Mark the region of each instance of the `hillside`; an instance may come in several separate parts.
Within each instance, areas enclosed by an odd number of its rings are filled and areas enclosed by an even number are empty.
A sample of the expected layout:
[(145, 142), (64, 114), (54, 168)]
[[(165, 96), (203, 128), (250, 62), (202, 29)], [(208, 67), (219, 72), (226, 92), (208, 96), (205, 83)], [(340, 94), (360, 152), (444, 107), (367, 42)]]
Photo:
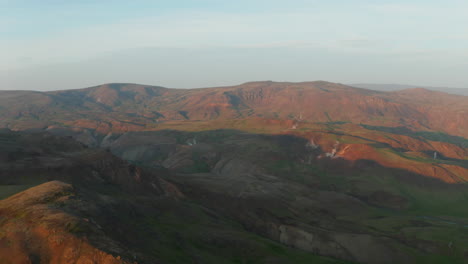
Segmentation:
[[(360, 263), (424, 263), (433, 258), (462, 264), (467, 237), (459, 233), (454, 239), (453, 234), (465, 229), (468, 217), (465, 207), (467, 190), (464, 184), (447, 183), (411, 172), (382, 166), (362, 159), (351, 162), (337, 157), (345, 150), (338, 151), (336, 158), (320, 157), (329, 152), (299, 136), (254, 134), (231, 130), (192, 132), (173, 131), (137, 132), (109, 137), (101, 146), (132, 162), (120, 160), (104, 150), (89, 148), (73, 140), (44, 133), (20, 133), (5, 131), (0, 133), (3, 152), (0, 194), (7, 199), (0, 201), (0, 244), (0, 259), (7, 263), (22, 261), (44, 261), (50, 263), (92, 260), (98, 263), (186, 263), (191, 260), (206, 263), (237, 263), (242, 260), (257, 263), (347, 263), (336, 259)], [(427, 236), (427, 232), (437, 235), (437, 239)], [(141, 164), (144, 169), (130, 164)], [(317, 144), (325, 144), (317, 138)]]
[(254, 82), (232, 87), (193, 89), (170, 89), (159, 87), (129, 84), (109, 84), (85, 89), (48, 92), (18, 92), (4, 91), (0, 92), (0, 125), (16, 130), (35, 128), (46, 128), (52, 126), (68, 126), (95, 129), (101, 133), (150, 130), (158, 127), (158, 123), (178, 120), (203, 121), (210, 120), (243, 119), (257, 117), (276, 119), (301, 120), (315, 122), (344, 122), (391, 127), (404, 126), (414, 131), (438, 131), (461, 137), (468, 137), (468, 121), (465, 117), (468, 113), (468, 98), (430, 91), (388, 93), (350, 87), (345, 85), (323, 82), (291, 83)]
[(204, 263), (272, 262), (287, 263), (347, 263), (342, 261), (316, 256), (305, 251), (295, 250), (247, 231), (232, 219), (187, 197), (176, 185), (162, 178), (173, 175), (170, 171), (162, 169), (145, 170), (128, 163), (103, 150), (88, 148), (72, 139), (56, 137), (46, 133), (20, 133), (0, 130), (0, 147), (3, 151), (0, 157), (0, 198), (6, 198), (0, 201), (0, 263), (30, 263), (185, 263), (193, 261)]
[[(340, 157), (348, 160), (365, 159), (372, 160), (384, 166), (403, 169), (449, 182), (463, 182), (467, 180), (468, 140), (464, 139), (468, 136), (468, 98), (419, 88), (390, 92), (380, 92), (324, 82), (293, 83), (253, 82), (237, 86), (227, 87), (191, 89), (170, 89), (161, 87), (130, 84), (111, 84), (83, 89), (47, 92), (6, 91), (0, 98), (0, 125), (16, 130), (27, 130), (48, 131), (54, 134), (71, 136), (90, 146), (100, 146), (105, 138), (131, 131), (160, 131), (166, 129), (186, 131), (198, 131), (218, 129), (235, 129), (247, 132), (273, 134), (293, 134), (315, 141), (317, 145), (330, 152), (338, 141), (344, 141), (337, 150)], [(434, 161), (434, 154), (439, 158)]]
[(131, 84), (109, 84), (83, 89), (48, 92), (6, 91), (0, 92), (0, 142), (0, 200), (0, 230), (0, 262), (10, 263), (90, 261), (97, 263), (454, 263), (467, 262), (468, 190), (468, 102), (466, 98), (422, 89), (410, 89), (392, 92), (380, 92), (325, 82), (290, 83), (253, 82), (237, 86), (186, 90)]

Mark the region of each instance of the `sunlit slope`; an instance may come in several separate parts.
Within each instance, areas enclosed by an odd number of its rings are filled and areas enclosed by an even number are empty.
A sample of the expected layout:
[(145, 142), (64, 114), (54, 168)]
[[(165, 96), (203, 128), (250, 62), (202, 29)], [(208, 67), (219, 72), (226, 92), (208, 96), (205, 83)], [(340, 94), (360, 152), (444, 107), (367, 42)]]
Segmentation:
[(468, 137), (468, 121), (466, 117), (468, 109), (468, 101), (467, 97), (420, 89), (388, 93), (356, 88), (334, 83), (322, 82), (290, 83), (255, 82), (231, 87), (196, 89), (169, 89), (160, 87), (129, 84), (108, 84), (85, 89), (60, 91), (43, 93), (6, 91), (0, 93), (0, 125), (14, 129), (42, 128), (54, 125), (92, 128), (102, 132), (136, 131), (152, 129), (162, 122), (174, 120), (211, 120), (242, 119), (252, 117), (260, 117), (269, 119), (302, 120), (313, 122), (347, 122), (390, 127), (404, 126), (414, 131), (439, 131), (458, 136)]

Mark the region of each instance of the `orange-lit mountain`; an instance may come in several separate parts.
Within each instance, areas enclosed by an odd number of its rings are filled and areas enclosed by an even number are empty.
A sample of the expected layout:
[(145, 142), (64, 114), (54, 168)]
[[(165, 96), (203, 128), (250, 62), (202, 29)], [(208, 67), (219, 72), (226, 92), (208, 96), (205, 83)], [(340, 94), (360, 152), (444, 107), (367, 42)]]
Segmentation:
[[(130, 131), (150, 131), (166, 129), (197, 131), (213, 129), (234, 129), (271, 134), (300, 134), (305, 138), (314, 140), (324, 151), (336, 151), (341, 158), (349, 160), (369, 159), (389, 167), (403, 169), (449, 182), (468, 181), (468, 172), (465, 164), (468, 157), (467, 142), (468, 132), (468, 97), (452, 95), (420, 88), (391, 92), (380, 92), (333, 83), (319, 81), (298, 83), (254, 82), (228, 87), (191, 89), (170, 89), (161, 87), (132, 84), (108, 84), (84, 89), (47, 92), (15, 91), (4, 91), (0, 93), (0, 125), (15, 130), (40, 129), (63, 135), (71, 135), (88, 145), (99, 146), (103, 138), (110, 133), (118, 134)], [(382, 154), (382, 149), (375, 144), (383, 144), (388, 153)], [(337, 140), (348, 141), (334, 148)], [(432, 162), (435, 155), (439, 155), (436, 163)]]
[(44, 128), (52, 125), (80, 127), (95, 129), (103, 133), (128, 131), (151, 130), (163, 121), (186, 120), (211, 120), (242, 119), (256, 117), (275, 119), (302, 120), (316, 122), (347, 122), (390, 127), (404, 126), (414, 131), (441, 131), (455, 136), (468, 137), (468, 97), (452, 95), (421, 89), (412, 89), (395, 92), (381, 92), (351, 87), (344, 85), (319, 81), (299, 83), (255, 82), (229, 87), (194, 89), (171, 89), (160, 87), (131, 84), (109, 84), (83, 89), (48, 92), (0, 91), (0, 125), (16, 130), (32, 128)]

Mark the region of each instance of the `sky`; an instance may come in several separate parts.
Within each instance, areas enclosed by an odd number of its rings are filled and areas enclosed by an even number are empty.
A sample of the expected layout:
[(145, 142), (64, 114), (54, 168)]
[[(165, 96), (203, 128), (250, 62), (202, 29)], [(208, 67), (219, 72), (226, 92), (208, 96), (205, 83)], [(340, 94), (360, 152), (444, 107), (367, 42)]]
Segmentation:
[(158, 85), (175, 88), (191, 88), (239, 84), (244, 82), (264, 80), (283, 81), (304, 81), (323, 80), (342, 83), (393, 83), (468, 88), (468, 1), (450, 0), (392, 0), (287, 0), (239, 0), (235, 1), (219, 0), (131, 0), (0, 0), (0, 89), (53, 90), (87, 87), (110, 82), (122, 82)]

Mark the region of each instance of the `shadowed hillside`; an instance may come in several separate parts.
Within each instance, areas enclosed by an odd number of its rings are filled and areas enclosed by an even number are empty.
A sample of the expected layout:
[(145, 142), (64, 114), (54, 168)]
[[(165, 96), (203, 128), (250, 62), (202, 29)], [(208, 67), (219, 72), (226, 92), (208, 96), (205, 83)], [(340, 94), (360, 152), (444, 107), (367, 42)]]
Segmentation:
[(174, 184), (161, 178), (173, 175), (170, 171), (163, 169), (146, 170), (128, 163), (103, 150), (87, 148), (82, 144), (70, 139), (57, 137), (44, 133), (28, 134), (0, 131), (0, 146), (2, 153), (0, 160), (0, 198), (6, 198), (0, 201), (0, 263), (187, 263), (191, 262), (208, 263), (241, 263), (245, 262), (264, 263), (349, 263), (342, 261), (321, 257), (303, 251), (292, 249), (281, 244), (245, 230), (241, 224), (215, 210), (211, 210), (187, 196)]

